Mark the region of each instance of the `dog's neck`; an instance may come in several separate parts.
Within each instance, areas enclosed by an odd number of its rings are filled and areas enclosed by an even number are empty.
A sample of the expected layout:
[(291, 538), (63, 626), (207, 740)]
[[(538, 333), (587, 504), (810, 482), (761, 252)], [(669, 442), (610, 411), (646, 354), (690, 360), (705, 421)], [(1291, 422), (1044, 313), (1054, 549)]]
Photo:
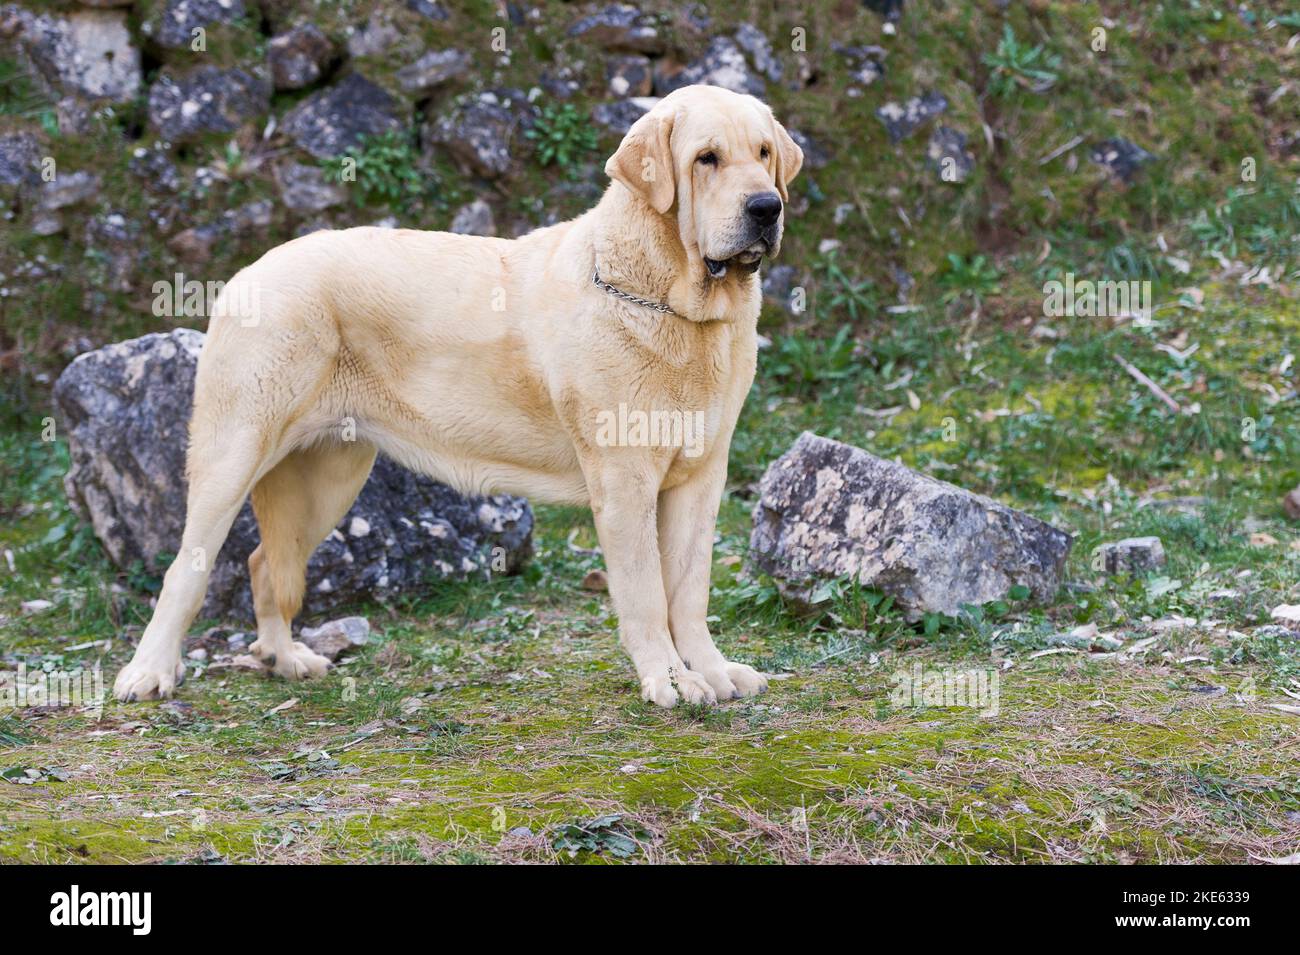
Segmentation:
[(593, 244), (601, 279), (637, 297), (668, 304), (678, 316), (693, 322), (742, 322), (753, 325), (757, 320), (760, 296), (758, 274), (732, 270), (722, 279), (710, 279), (697, 248), (687, 248), (679, 232), (674, 209), (667, 214), (658, 214), (647, 202), (618, 182), (612, 183), (594, 210)]

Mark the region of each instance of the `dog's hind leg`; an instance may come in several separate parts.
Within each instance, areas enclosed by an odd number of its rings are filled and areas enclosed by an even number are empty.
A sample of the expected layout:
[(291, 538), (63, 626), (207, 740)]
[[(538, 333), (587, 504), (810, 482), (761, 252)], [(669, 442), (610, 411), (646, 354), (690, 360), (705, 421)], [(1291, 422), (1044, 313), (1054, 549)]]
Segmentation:
[(259, 637), (250, 650), (279, 676), (294, 680), (323, 675), (330, 662), (300, 642), (292, 641), (291, 622), (303, 603), (306, 565), (313, 551), (350, 508), (369, 475), (376, 453), (374, 446), (364, 441), (323, 443), (291, 452), (259, 481), (251, 494), (262, 542), (248, 559)]
[(152, 617), (130, 663), (117, 676), (113, 692), (123, 701), (170, 697), (185, 674), (180, 654), (183, 638), (204, 600), (211, 567), (262, 465), (266, 450), (261, 430), (251, 425), (243, 425), (222, 431), (213, 431), (190, 448), (190, 477), (185, 526), (180, 549), (168, 570)]

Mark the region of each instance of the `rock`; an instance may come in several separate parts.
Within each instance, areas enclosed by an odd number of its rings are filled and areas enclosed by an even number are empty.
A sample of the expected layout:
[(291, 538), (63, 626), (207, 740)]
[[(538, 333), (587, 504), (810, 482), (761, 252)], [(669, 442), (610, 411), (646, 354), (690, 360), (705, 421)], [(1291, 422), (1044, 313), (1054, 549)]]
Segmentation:
[(810, 169), (824, 168), (830, 162), (830, 156), (828, 152), (823, 146), (801, 130), (795, 129), (788, 129), (789, 134), (803, 152), (805, 165)]
[(891, 100), (876, 110), (876, 115), (885, 126), (891, 142), (897, 143), (939, 115), (946, 111), (948, 104), (947, 98), (937, 92), (931, 91), (900, 104)]
[(442, 22), (448, 20), (450, 15), (446, 8), (435, 0), (406, 0), (407, 8), (433, 21)]
[(367, 619), (359, 616), (350, 616), (329, 621), (316, 628), (303, 628), (300, 635), (301, 641), (314, 651), (334, 662), (344, 652), (366, 645), (368, 641), (371, 628)]
[(1090, 152), (1091, 161), (1103, 167), (1112, 178), (1125, 182), (1130, 182), (1138, 172), (1141, 166), (1155, 159), (1154, 155), (1129, 141), (1121, 138), (1113, 138), (1104, 141), (1093, 147)]
[(128, 167), (131, 173), (139, 178), (146, 189), (152, 192), (162, 194), (178, 192), (183, 183), (179, 172), (165, 150), (156, 144), (152, 147), (137, 147), (133, 152)]
[(185, 142), (209, 133), (229, 133), (237, 131), (243, 124), (264, 114), (269, 110), (271, 90), (268, 83), (240, 69), (225, 70), (205, 64), (179, 77), (164, 72), (150, 88), (148, 106), (149, 122), (164, 139), (174, 143)]
[(833, 49), (850, 63), (850, 80), (860, 86), (872, 85), (884, 75), (883, 60), (887, 52), (879, 46), (846, 45), (834, 44)]
[(904, 0), (864, 0), (865, 6), (884, 17), (888, 21), (898, 21), (901, 17)]
[(334, 57), (334, 46), (326, 35), (315, 24), (302, 24), (269, 40), (267, 55), (274, 88), (281, 91), (303, 89), (318, 82)]
[(24, 132), (0, 133), (0, 186), (11, 186), (32, 187), (42, 182), (41, 173), (41, 163), (45, 153), (36, 137)]
[(620, 135), (625, 135), (632, 125), (659, 100), (653, 97), (638, 97), (638, 98), (598, 104), (592, 109), (592, 118), (594, 122), (607, 128)]
[(94, 173), (83, 171), (59, 172), (53, 180), (43, 183), (39, 201), (42, 209), (48, 212), (54, 211), (84, 202), (96, 196), (100, 189), (101, 183), (100, 177)]
[(635, 54), (627, 54), (612, 57), (607, 61), (606, 68), (607, 87), (610, 94), (617, 97), (637, 97), (650, 95), (653, 84), (653, 62), (647, 57)]
[(1130, 538), (1101, 545), (1100, 554), (1104, 571), (1108, 574), (1126, 573), (1131, 574), (1139, 574), (1152, 571), (1165, 566), (1166, 558), (1162, 543), (1158, 537), (1150, 537)]
[(20, 609), (23, 614), (31, 615), (43, 612), (52, 608), (54, 605), (51, 601), (43, 599), (34, 599), (21, 602)]
[(1290, 627), (1300, 629), (1300, 604), (1294, 605), (1289, 605), (1283, 604), (1274, 608), (1270, 614), (1271, 619), (1278, 621), (1282, 624)]
[(167, 246), (180, 257), (190, 263), (201, 264), (210, 260), (218, 243), (233, 239), (240, 239), (251, 233), (263, 234), (272, 221), (274, 204), (268, 200), (260, 200), (226, 211), (215, 221), (188, 228), (170, 239)]
[(86, 248), (95, 250), (107, 279), (107, 285), (110, 290), (125, 293), (138, 291), (136, 284), (136, 271), (139, 264), (139, 254), (141, 226), (138, 220), (132, 219), (117, 211), (108, 211), (92, 216), (86, 223), (83, 235), (83, 243)]
[(342, 185), (328, 181), (325, 170), (319, 167), (289, 162), (276, 167), (275, 178), (282, 201), (286, 207), (295, 212), (315, 213), (345, 203), (347, 195)]
[(805, 431), (790, 450), (770, 466), (762, 479), (750, 545), (752, 565), (774, 577), (782, 591), (798, 602), (809, 602), (820, 581), (854, 578), (862, 585), (890, 594), (911, 620), (931, 611), (955, 616), (963, 604), (978, 605), (1006, 597), (1013, 586), (1025, 586), (1039, 602), (1054, 599), (1072, 541), (1068, 534), (996, 502), (874, 456), (862, 450)]
[[(185, 498), (184, 461), (195, 367), (204, 337), (200, 332), (181, 328), (166, 334), (153, 334), (86, 353), (71, 362), (53, 389), (61, 427), (68, 438), (72, 463), (63, 483), (74, 509), (89, 522), (115, 564), (126, 570), (141, 562), (152, 573), (161, 573), (160, 555), (176, 552), (184, 520)], [(464, 497), (444, 485), (415, 475), (381, 456), (353, 508), (314, 553), (308, 565), (305, 611), (316, 614), (353, 601), (424, 589), (430, 575), (454, 580), (518, 569), (531, 550), (532, 513), (526, 501), (511, 496)], [(215, 563), (203, 615), (251, 620), (252, 609), (246, 561), (258, 540), (255, 518), (246, 503)], [(358, 517), (368, 525), (369, 533), (359, 537), (349, 532)]]
[(608, 579), (607, 574), (604, 570), (598, 569), (593, 569), (586, 574), (581, 583), (581, 588), (586, 591), (593, 592), (608, 592)]
[(783, 75), (782, 64), (774, 57), (771, 44), (765, 34), (751, 23), (741, 23), (735, 33), (736, 41), (744, 51), (748, 53), (756, 69), (763, 73), (773, 82), (779, 82)]
[(139, 91), (142, 75), (140, 50), (132, 44), (126, 12), (114, 10), (76, 10), (64, 16), (31, 13), (19, 6), (0, 7), (0, 34), (12, 35), (37, 72), (51, 85), (67, 93), (119, 103), (132, 101)]
[(656, 27), (654, 17), (642, 14), (636, 7), (625, 4), (610, 4), (596, 14), (580, 19), (569, 28), (568, 36), (578, 38), (610, 50), (643, 53), (654, 55), (662, 54), (665, 49), (665, 44)]
[(1300, 521), (1300, 486), (1297, 486), (1285, 495), (1282, 502), (1283, 511), (1290, 519)]
[(502, 89), (461, 98), (451, 114), (438, 121), (433, 132), (432, 141), (443, 146), (463, 170), (487, 179), (503, 178), (512, 168), (512, 145), (521, 139), (535, 120), (537, 112), (524, 94), (516, 90)]
[(793, 289), (798, 285), (798, 272), (795, 266), (785, 263), (778, 263), (768, 268), (762, 275), (762, 294), (764, 303), (789, 314), (795, 314), (792, 298)]
[(438, 87), (458, 77), (465, 75), (471, 67), (471, 60), (466, 53), (453, 48), (439, 51), (432, 51), (425, 54), (413, 63), (397, 72), (396, 77), (403, 90), (410, 94), (420, 96), (428, 94)]
[(382, 55), (402, 39), (402, 33), (381, 9), (375, 9), (363, 26), (355, 30), (348, 39), (347, 46), (349, 55), (355, 58)]
[(495, 236), (497, 232), (492, 207), (480, 197), (461, 207), (454, 216), (450, 228), (451, 233), (485, 236)]
[(142, 29), (145, 34), (151, 36), (163, 46), (176, 49), (191, 47), (195, 36), (194, 31), (200, 28), (206, 29), (216, 23), (231, 23), (244, 17), (247, 12), (243, 0), (167, 0), (163, 9), (154, 20), (146, 21)]
[(388, 92), (358, 74), (351, 74), (336, 85), (310, 95), (283, 117), (282, 129), (297, 145), (318, 159), (334, 158), (358, 147), (364, 138), (403, 128), (399, 104)]
[(766, 91), (763, 80), (752, 73), (741, 47), (730, 37), (718, 36), (713, 38), (703, 56), (684, 68), (676, 69), (665, 60), (658, 61), (654, 84), (655, 95), (662, 96), (688, 85), (703, 84), (719, 86), (735, 92), (763, 97)]
[(967, 137), (958, 130), (945, 126), (939, 126), (932, 135), (927, 146), (927, 159), (931, 167), (936, 170), (945, 182), (964, 182), (974, 168), (974, 156), (966, 149)]

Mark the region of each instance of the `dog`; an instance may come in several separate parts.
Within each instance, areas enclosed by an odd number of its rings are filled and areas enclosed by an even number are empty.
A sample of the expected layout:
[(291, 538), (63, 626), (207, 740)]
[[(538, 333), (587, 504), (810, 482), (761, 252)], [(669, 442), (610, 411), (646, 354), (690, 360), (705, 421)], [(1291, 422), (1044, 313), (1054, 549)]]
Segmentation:
[(593, 210), (514, 240), (370, 227), (312, 233), (277, 247), (237, 274), (218, 297), (197, 369), (187, 462), (187, 513), (182, 542), (134, 657), (115, 679), (115, 696), (124, 701), (170, 697), (184, 678), (181, 643), (204, 598), (211, 565), (245, 499), (250, 495), (262, 539), (248, 560), (258, 633), (250, 651), (275, 674), (293, 680), (323, 675), (330, 662), (293, 638), (290, 623), (302, 605), (308, 556), (349, 510), (380, 450), (405, 466), (471, 494), (509, 492), (548, 502), (590, 505), (605, 560), (621, 640), (639, 679), (642, 698), (664, 707), (751, 696), (767, 689), (762, 673), (722, 657), (706, 626), (713, 540), (733, 430), (756, 369), (761, 260), (779, 253), (789, 184), (802, 167), (803, 153), (765, 103), (715, 86), (689, 86), (664, 97), (632, 126), (604, 168), (612, 181)]

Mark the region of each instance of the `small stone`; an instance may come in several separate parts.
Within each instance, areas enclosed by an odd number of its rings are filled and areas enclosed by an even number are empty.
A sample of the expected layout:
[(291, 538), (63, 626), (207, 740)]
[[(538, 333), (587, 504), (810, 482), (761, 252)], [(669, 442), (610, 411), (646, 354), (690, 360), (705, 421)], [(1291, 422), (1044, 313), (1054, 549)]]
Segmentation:
[(343, 185), (327, 181), (325, 170), (318, 166), (289, 162), (277, 167), (274, 177), (285, 207), (297, 212), (315, 213), (345, 203), (347, 196)]
[(646, 96), (650, 94), (653, 86), (653, 69), (652, 62), (648, 57), (632, 54), (613, 57), (606, 64), (606, 75), (608, 91), (613, 96), (622, 98)]
[(454, 216), (450, 226), (450, 231), (457, 234), (486, 236), (496, 236), (496, 227), (492, 207), (480, 197), (461, 207)]
[(34, 600), (25, 601), (20, 604), (21, 611), (25, 614), (36, 614), (48, 610), (54, 606), (51, 601), (43, 599), (32, 599)]
[(1121, 138), (1112, 138), (1104, 141), (1093, 147), (1090, 153), (1091, 161), (1103, 167), (1112, 178), (1126, 183), (1132, 181), (1141, 167), (1155, 159), (1154, 155), (1131, 142)]
[(664, 52), (665, 44), (655, 25), (655, 19), (651, 16), (642, 14), (637, 8), (626, 4), (612, 4), (595, 14), (581, 19), (572, 25), (568, 31), (569, 36), (593, 43), (611, 51), (627, 51), (656, 55)]
[(463, 52), (454, 48), (426, 53), (413, 63), (397, 72), (396, 77), (403, 90), (412, 95), (425, 95), (452, 80), (466, 74), (471, 66), (471, 59)]
[(1300, 485), (1287, 493), (1283, 499), (1282, 506), (1285, 513), (1292, 520), (1300, 521)]
[(369, 522), (360, 516), (353, 516), (349, 524), (349, 535), (355, 537), (364, 537), (370, 533), (371, 528)]
[(967, 137), (959, 131), (947, 126), (939, 126), (932, 135), (927, 147), (927, 159), (931, 167), (937, 171), (944, 182), (964, 182), (974, 168), (974, 157), (967, 149)]
[(914, 97), (901, 104), (891, 101), (878, 108), (875, 114), (885, 126), (891, 142), (897, 143), (947, 110), (949, 101), (940, 93), (931, 90), (918, 97)]
[(1271, 619), (1278, 621), (1283, 624), (1295, 628), (1300, 628), (1300, 604), (1294, 605), (1288, 605), (1284, 604), (1276, 607), (1272, 610), (1270, 615)]
[(608, 592), (608, 578), (606, 572), (600, 569), (595, 569), (588, 572), (584, 577), (581, 584), (583, 590), (594, 592)]
[(659, 100), (651, 97), (639, 97), (631, 99), (597, 104), (592, 111), (593, 121), (620, 135), (625, 135), (634, 123), (651, 108)]
[(1148, 537), (1130, 538), (1101, 545), (1100, 552), (1105, 573), (1114, 575), (1119, 573), (1140, 574), (1149, 572), (1163, 567), (1167, 561), (1161, 540), (1157, 537)]
[(317, 628), (303, 628), (300, 635), (301, 641), (314, 651), (334, 662), (345, 651), (365, 645), (368, 641), (371, 627), (366, 617), (351, 616), (326, 622)]
[(275, 90), (297, 90), (311, 86), (320, 79), (334, 54), (334, 46), (324, 32), (312, 24), (303, 24), (272, 38), (268, 45), (268, 58)]
[(155, 34), (158, 42), (164, 46), (177, 49), (190, 47), (194, 39), (194, 31), (219, 23), (231, 23), (244, 17), (247, 13), (243, 0), (167, 0), (164, 9), (152, 20), (146, 23), (145, 32)]

